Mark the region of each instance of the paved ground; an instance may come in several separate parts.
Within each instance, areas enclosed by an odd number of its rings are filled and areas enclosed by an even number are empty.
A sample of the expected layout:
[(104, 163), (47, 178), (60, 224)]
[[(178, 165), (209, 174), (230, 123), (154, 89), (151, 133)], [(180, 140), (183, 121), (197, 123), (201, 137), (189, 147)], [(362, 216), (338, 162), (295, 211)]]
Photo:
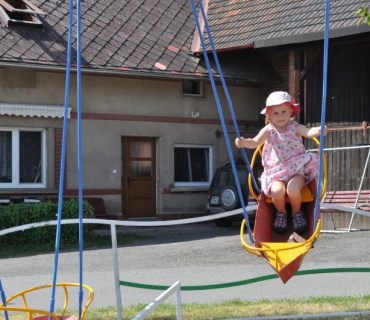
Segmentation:
[[(137, 241), (118, 250), (121, 280), (143, 283), (169, 285), (178, 280), (184, 285), (195, 285), (212, 284), (236, 281), (274, 273), (263, 259), (246, 254), (239, 240), (239, 225), (224, 229), (215, 227), (212, 222), (198, 224), (159, 228), (149, 227), (145, 228), (121, 227), (119, 232), (149, 234), (153, 239)], [(368, 273), (360, 274), (330, 274), (294, 277), (285, 285), (278, 279), (234, 288), (182, 293), (182, 301), (187, 302), (210, 302), (221, 301), (235, 298), (253, 300), (265, 298), (272, 299), (283, 297), (304, 297), (320, 295), (350, 295), (369, 294), (370, 277)], [(300, 270), (323, 268), (352, 267), (370, 267), (370, 231), (360, 231), (343, 234), (322, 234), (319, 241), (306, 257)], [(50, 254), (44, 254), (40, 256), (9, 259), (5, 259), (0, 262), (0, 274), (7, 296), (27, 288), (51, 282), (54, 257)], [(84, 282), (94, 288), (96, 296), (92, 307), (115, 305), (115, 299), (111, 248), (95, 250), (86, 250), (84, 254)], [(60, 254), (58, 281), (78, 282), (78, 252), (64, 252)], [(147, 303), (161, 293), (157, 291), (121, 287), (123, 305), (129, 305), (139, 302)], [(47, 308), (50, 298), (48, 294), (36, 298), (45, 302)]]

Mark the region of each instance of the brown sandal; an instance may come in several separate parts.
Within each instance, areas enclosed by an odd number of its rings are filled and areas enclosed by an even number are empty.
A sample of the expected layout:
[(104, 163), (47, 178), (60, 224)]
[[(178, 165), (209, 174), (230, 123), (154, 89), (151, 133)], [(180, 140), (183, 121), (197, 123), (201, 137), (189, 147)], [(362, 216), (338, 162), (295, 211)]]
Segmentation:
[(293, 214), (293, 225), (294, 231), (298, 233), (302, 233), (306, 231), (307, 227), (307, 222), (304, 214), (302, 211), (298, 211), (300, 212)]
[(277, 212), (276, 215), (273, 226), (274, 231), (278, 233), (282, 233), (286, 232), (287, 228), (287, 213), (283, 213)]

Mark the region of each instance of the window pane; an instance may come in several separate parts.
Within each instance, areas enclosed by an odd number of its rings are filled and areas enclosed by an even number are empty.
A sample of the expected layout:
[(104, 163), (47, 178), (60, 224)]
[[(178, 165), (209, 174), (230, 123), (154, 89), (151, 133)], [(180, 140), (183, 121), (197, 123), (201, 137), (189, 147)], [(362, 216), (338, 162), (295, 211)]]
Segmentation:
[(130, 145), (130, 157), (144, 157), (149, 158), (152, 156), (151, 143), (149, 142), (131, 142)]
[(12, 181), (12, 132), (4, 131), (0, 131), (0, 183), (11, 183)]
[(185, 94), (189, 94), (200, 95), (201, 82), (200, 81), (188, 80), (184, 80), (183, 83), (183, 93)]
[(42, 179), (42, 143), (41, 139), (42, 133), (40, 132), (31, 132), (21, 131), (19, 138), (20, 170), (20, 183), (41, 183)]
[[(248, 179), (248, 175), (247, 168), (245, 168), (245, 170), (241, 171), (243, 170), (237, 170), (239, 182), (241, 184), (247, 184)], [(235, 183), (234, 175), (232, 176), (233, 180), (233, 183)]]
[(150, 161), (131, 161), (130, 164), (130, 176), (133, 177), (150, 177), (152, 174), (152, 162)]
[(191, 158), (192, 180), (194, 182), (206, 182), (209, 180), (208, 177), (208, 149), (200, 148), (191, 148), (190, 151)]
[(229, 184), (230, 184), (230, 171), (228, 170), (226, 171), (222, 171), (219, 176), (219, 180), (217, 184), (220, 188)]
[(209, 148), (188, 148), (176, 147), (175, 150), (175, 182), (209, 182)]
[(190, 174), (188, 159), (187, 152), (188, 148), (175, 148), (175, 182), (189, 182), (189, 172)]

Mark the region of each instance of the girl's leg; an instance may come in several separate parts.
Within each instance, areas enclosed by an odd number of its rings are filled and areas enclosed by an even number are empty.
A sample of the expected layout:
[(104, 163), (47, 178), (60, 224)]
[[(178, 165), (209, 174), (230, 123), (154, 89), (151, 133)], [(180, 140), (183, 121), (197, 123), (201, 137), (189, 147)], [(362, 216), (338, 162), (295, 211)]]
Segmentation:
[(287, 192), (292, 208), (292, 214), (300, 212), (301, 208), (301, 202), (302, 200), (301, 191), (305, 184), (305, 179), (303, 175), (297, 174), (288, 181), (287, 186)]
[(276, 181), (272, 184), (271, 188), (272, 200), (274, 204), (277, 211), (276, 214), (273, 225), (273, 229), (277, 232), (280, 233), (284, 233), (287, 229), (287, 213), (285, 205), (285, 197), (286, 187), (285, 182), (281, 181)]
[(270, 191), (271, 189), (272, 199), (273, 203), (277, 211), (281, 213), (287, 213), (285, 205), (285, 199), (286, 187), (285, 182), (281, 181), (275, 181), (272, 185)]
[(305, 182), (305, 178), (301, 174), (297, 174), (288, 182), (287, 187), (287, 192), (292, 208), (293, 226), (294, 230), (298, 233), (303, 233), (307, 228), (307, 222), (305, 218), (305, 214), (301, 210), (301, 203), (302, 199), (301, 194), (301, 190), (304, 186)]

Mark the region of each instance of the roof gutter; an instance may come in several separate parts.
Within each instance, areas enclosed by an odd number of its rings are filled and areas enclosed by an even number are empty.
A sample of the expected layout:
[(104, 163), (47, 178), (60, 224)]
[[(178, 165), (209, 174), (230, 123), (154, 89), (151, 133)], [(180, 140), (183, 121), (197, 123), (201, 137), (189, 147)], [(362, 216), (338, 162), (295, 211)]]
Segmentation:
[[(321, 40), (325, 39), (324, 38), (324, 31), (315, 32), (303, 34), (293, 35), (282, 37), (262, 39), (255, 40), (254, 45), (254, 49), (278, 46), (293, 44), (303, 43)], [(359, 34), (364, 33), (370, 33), (370, 28), (367, 24), (363, 24), (359, 26), (355, 26), (340, 28), (329, 30), (329, 38), (336, 38)]]
[[(252, 49), (254, 48), (254, 44), (252, 42), (251, 44), (247, 44), (245, 45), (232, 47), (216, 49), (216, 52), (219, 53), (233, 51), (248, 49)], [(194, 54), (198, 55), (202, 55), (204, 53), (201, 51), (196, 51), (198, 52), (194, 52)], [(208, 55), (209, 54), (212, 53), (212, 49), (210, 49), (206, 51)]]
[[(174, 79), (201, 80), (209, 80), (208, 74), (202, 74), (198, 72), (191, 73), (187, 74), (178, 72), (158, 73), (145, 71), (125, 70), (94, 69), (81, 68), (82, 73), (89, 75), (114, 76), (127, 77), (152, 78), (163, 79)], [(39, 71), (59, 72), (61, 73), (66, 71), (66, 67), (62, 66), (44, 65), (29, 64), (25, 63), (20, 63), (8, 62), (0, 61), (0, 68), (3, 67), (22, 68), (31, 69)], [(77, 69), (75, 67), (71, 67), (71, 72), (75, 73)]]

